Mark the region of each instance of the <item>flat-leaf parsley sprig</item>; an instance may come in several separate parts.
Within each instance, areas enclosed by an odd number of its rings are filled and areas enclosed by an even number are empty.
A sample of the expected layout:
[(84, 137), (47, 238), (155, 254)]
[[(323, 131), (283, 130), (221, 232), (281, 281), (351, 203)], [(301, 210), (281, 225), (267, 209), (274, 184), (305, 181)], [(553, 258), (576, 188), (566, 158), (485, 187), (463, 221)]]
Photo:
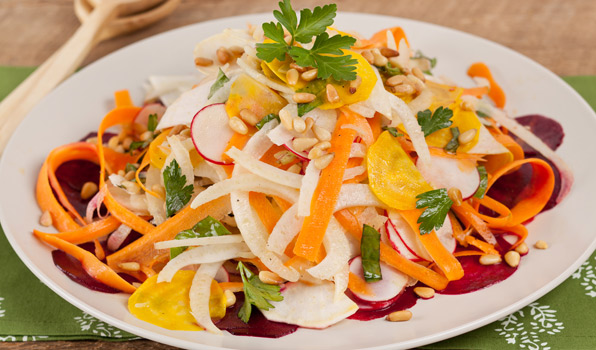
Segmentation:
[[(316, 7), (313, 11), (306, 9), (300, 10), (300, 20), (299, 22), (296, 13), (291, 6), (290, 0), (285, 0), (279, 3), (281, 12), (276, 10), (272, 12), (279, 23), (269, 22), (262, 25), (265, 36), (274, 42), (257, 43), (257, 57), (267, 62), (271, 62), (275, 59), (282, 61), (286, 59), (286, 53), (299, 65), (305, 67), (313, 67), (318, 69), (317, 78), (326, 79), (330, 77), (338, 81), (350, 81), (356, 79), (356, 68), (357, 60), (341, 51), (349, 48), (357, 42), (355, 38), (338, 34), (330, 37), (325, 31), (327, 27), (333, 24), (333, 20), (336, 16), (337, 6), (333, 4)], [(314, 36), (315, 40), (311, 49), (293, 45), (296, 42), (305, 44), (311, 42)], [(286, 43), (284, 27), (292, 37), (290, 43)]]

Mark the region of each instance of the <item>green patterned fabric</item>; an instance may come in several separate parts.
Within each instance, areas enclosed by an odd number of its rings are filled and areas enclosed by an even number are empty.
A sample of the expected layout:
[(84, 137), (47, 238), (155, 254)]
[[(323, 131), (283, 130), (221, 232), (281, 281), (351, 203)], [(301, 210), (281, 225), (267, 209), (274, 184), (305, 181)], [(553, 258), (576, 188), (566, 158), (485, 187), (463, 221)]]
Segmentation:
[[(596, 349), (596, 313), (590, 311), (596, 310), (596, 253), (587, 261), (566, 281), (550, 293), (526, 307), (496, 322), (458, 337), (424, 347), (424, 349), (563, 349)], [(27, 269), (14, 252), (0, 229), (0, 301), (0, 341), (33, 341), (99, 339), (117, 341), (136, 339), (133, 335), (113, 327), (79, 310), (62, 299), (43, 284)], [(33, 68), (0, 67), (0, 99), (4, 98), (16, 85), (32, 72)], [(568, 83), (574, 88), (596, 109), (596, 76), (566, 77)]]

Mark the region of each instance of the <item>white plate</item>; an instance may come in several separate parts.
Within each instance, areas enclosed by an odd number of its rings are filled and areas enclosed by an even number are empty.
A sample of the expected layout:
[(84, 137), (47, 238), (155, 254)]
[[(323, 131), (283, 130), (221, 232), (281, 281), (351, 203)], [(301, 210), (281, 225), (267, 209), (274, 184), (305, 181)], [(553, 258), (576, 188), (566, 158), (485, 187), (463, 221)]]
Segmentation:
[(103, 116), (113, 106), (112, 93), (120, 89), (129, 89), (135, 101), (140, 103), (143, 95), (141, 86), (150, 74), (182, 74), (194, 72), (192, 50), (199, 40), (229, 27), (242, 27), (247, 23), (261, 23), (272, 18), (268, 15), (251, 15), (205, 22), (164, 33), (126, 47), (88, 66), (61, 85), (38, 105), (23, 122), (13, 136), (0, 163), (0, 221), (12, 246), (31, 271), (59, 295), (77, 307), (108, 323), (143, 337), (179, 347), (209, 349), (359, 349), (393, 349), (419, 346), (452, 337), (485, 325), (526, 305), (548, 292), (563, 281), (586, 259), (596, 246), (596, 230), (591, 222), (595, 210), (596, 184), (592, 175), (595, 171), (596, 148), (593, 143), (596, 132), (596, 116), (584, 100), (558, 77), (533, 61), (500, 45), (460, 32), (434, 25), (404, 19), (373, 15), (342, 13), (335, 22), (338, 28), (358, 31), (367, 36), (379, 29), (398, 25), (403, 27), (413, 47), (438, 60), (435, 75), (445, 74), (463, 85), (473, 85), (465, 73), (471, 62), (486, 61), (507, 94), (507, 109), (515, 115), (538, 113), (557, 119), (565, 128), (566, 138), (559, 152), (575, 173), (576, 182), (568, 198), (556, 208), (542, 215), (530, 225), (529, 243), (539, 238), (549, 242), (550, 248), (545, 251), (532, 250), (513, 277), (499, 284), (471, 294), (459, 296), (438, 296), (431, 300), (419, 302), (412, 310), (414, 317), (410, 322), (394, 323), (378, 320), (370, 322), (344, 321), (325, 330), (300, 329), (295, 333), (279, 339), (225, 336), (217, 336), (203, 332), (169, 331), (138, 320), (127, 312), (125, 294), (115, 295), (93, 292), (73, 282), (53, 266), (49, 248), (36, 240), (30, 232), (37, 227), (40, 213), (34, 198), (34, 188), (38, 169), (49, 151), (55, 147), (76, 140), (91, 130), (95, 130)]

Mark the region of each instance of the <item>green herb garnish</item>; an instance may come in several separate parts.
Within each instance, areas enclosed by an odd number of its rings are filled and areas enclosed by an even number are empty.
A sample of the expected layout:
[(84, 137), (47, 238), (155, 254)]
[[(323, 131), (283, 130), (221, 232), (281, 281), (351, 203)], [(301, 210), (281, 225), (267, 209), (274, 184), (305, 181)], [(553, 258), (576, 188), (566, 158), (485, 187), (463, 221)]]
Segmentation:
[[(437, 59), (435, 58), (431, 58), (427, 56), (425, 56), (419, 49), (414, 56), (413, 55), (412, 59), (427, 59), (430, 63), (431, 69), (435, 67), (437, 63)], [(430, 69), (424, 71), (425, 74), (432, 75)]]
[(422, 235), (427, 234), (442, 227), (446, 217), (453, 203), (453, 201), (449, 198), (447, 189), (443, 188), (422, 193), (417, 196), (416, 208), (421, 209), (426, 208), (416, 222), (420, 224), (420, 234)]
[(125, 167), (125, 173), (127, 173), (131, 171), (132, 171), (136, 172), (138, 168), (136, 165), (129, 163), (127, 163)]
[[(219, 236), (230, 235), (231, 233), (221, 222), (215, 219), (208, 215), (206, 218), (200, 221), (196, 224), (190, 229), (179, 232), (175, 237), (176, 240), (180, 240), (193, 238), (210, 237)], [(174, 258), (186, 250), (189, 247), (177, 247), (173, 248), (170, 248), (170, 259)]]
[(393, 137), (400, 137), (405, 135), (401, 133), (394, 127), (389, 127), (385, 126), (381, 128), (383, 129), (382, 130), (388, 131)]
[(453, 116), (453, 112), (450, 108), (439, 107), (433, 113), (428, 109), (421, 111), (417, 113), (418, 122), (421, 127), (425, 137), (429, 135), (438, 130), (451, 126), (453, 122), (450, 120)]
[(380, 233), (371, 226), (364, 224), (361, 241), (361, 258), (365, 281), (369, 283), (378, 281), (382, 279), (382, 276), (380, 266)]
[(242, 279), (245, 298), (243, 306), (239, 310), (238, 315), (243, 322), (248, 323), (250, 318), (253, 305), (262, 310), (268, 310), (275, 307), (268, 302), (270, 301), (282, 301), (283, 297), (280, 292), (280, 287), (277, 285), (267, 284), (262, 282), (257, 275), (254, 275), (251, 270), (246, 267), (242, 262), (238, 262), (237, 269), (240, 273)]
[(389, 61), (385, 66), (380, 68), (380, 70), (392, 76), (397, 75), (403, 75), (403, 74), (402, 70), (398, 67), (393, 67), (391, 63)]
[(274, 120), (280, 121), (280, 119), (278, 115), (271, 113), (262, 118), (260, 121), (255, 124), (255, 127), (259, 130), (266, 124), (271, 121)]
[(481, 111), (477, 110), (476, 113), (477, 116), (483, 118), (489, 118), (490, 116), (485, 113)]
[(452, 136), (451, 140), (449, 141), (445, 147), (445, 151), (452, 154), (456, 153), (457, 149), (459, 146), (459, 142), (458, 138), (460, 134), (459, 128), (458, 127), (454, 127), (450, 129)]
[(488, 178), (486, 168), (483, 166), (478, 166), (477, 169), (480, 177), (480, 181), (479, 186), (475, 194), (474, 193), (474, 197), (481, 199), (484, 197), (487, 188), (488, 182)]
[(230, 80), (225, 74), (222, 70), (223, 69), (219, 68), (218, 74), (216, 79), (212, 86), (211, 85), (210, 91), (208, 95), (208, 99), (212, 99), (211, 98), (215, 93), (217, 91), (221, 88), (222, 88), (224, 84)]
[(170, 217), (183, 208), (189, 201), (193, 192), (193, 185), (191, 184), (185, 186), (186, 180), (186, 176), (181, 174), (181, 169), (177, 161), (174, 159), (165, 169), (163, 173), (163, 177), (166, 193), (166, 213), (168, 217)]
[(148, 126), (147, 124), (148, 131), (155, 132), (156, 129), (158, 124), (158, 118), (157, 114), (150, 114), (148, 118)]

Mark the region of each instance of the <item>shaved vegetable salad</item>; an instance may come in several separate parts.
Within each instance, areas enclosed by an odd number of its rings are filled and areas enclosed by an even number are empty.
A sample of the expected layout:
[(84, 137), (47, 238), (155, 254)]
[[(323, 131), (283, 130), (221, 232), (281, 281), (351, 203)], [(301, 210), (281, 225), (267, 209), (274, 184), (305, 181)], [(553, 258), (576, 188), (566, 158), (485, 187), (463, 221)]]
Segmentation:
[(384, 317), (390, 321), (404, 321), (413, 316), (409, 309), (420, 299), (430, 299), (435, 293), (456, 294), (471, 292), (503, 280), (514, 272), (528, 251), (526, 222), (563, 200), (574, 181), (571, 172), (554, 150), (562, 143), (563, 131), (556, 121), (537, 115), (513, 118), (505, 113), (506, 95), (486, 64), (470, 62), (469, 79), (462, 87), (432, 73), (437, 61), (414, 49), (401, 27), (383, 29), (368, 38), (333, 27), (336, 4), (297, 11), (285, 0), (274, 13), (275, 21), (243, 29), (227, 29), (196, 44), (193, 60), (202, 78), (150, 76), (143, 106), (135, 105), (126, 90), (114, 93), (115, 107), (104, 117), (96, 131), (85, 138), (52, 150), (40, 169), (36, 191), (43, 226), (53, 226), (59, 233), (33, 232), (38, 239), (56, 248), (52, 254), (54, 263), (74, 281), (100, 292), (129, 293), (128, 308), (136, 318), (168, 329), (274, 337), (290, 334), (299, 327), (324, 328), (348, 318), (366, 320)]

